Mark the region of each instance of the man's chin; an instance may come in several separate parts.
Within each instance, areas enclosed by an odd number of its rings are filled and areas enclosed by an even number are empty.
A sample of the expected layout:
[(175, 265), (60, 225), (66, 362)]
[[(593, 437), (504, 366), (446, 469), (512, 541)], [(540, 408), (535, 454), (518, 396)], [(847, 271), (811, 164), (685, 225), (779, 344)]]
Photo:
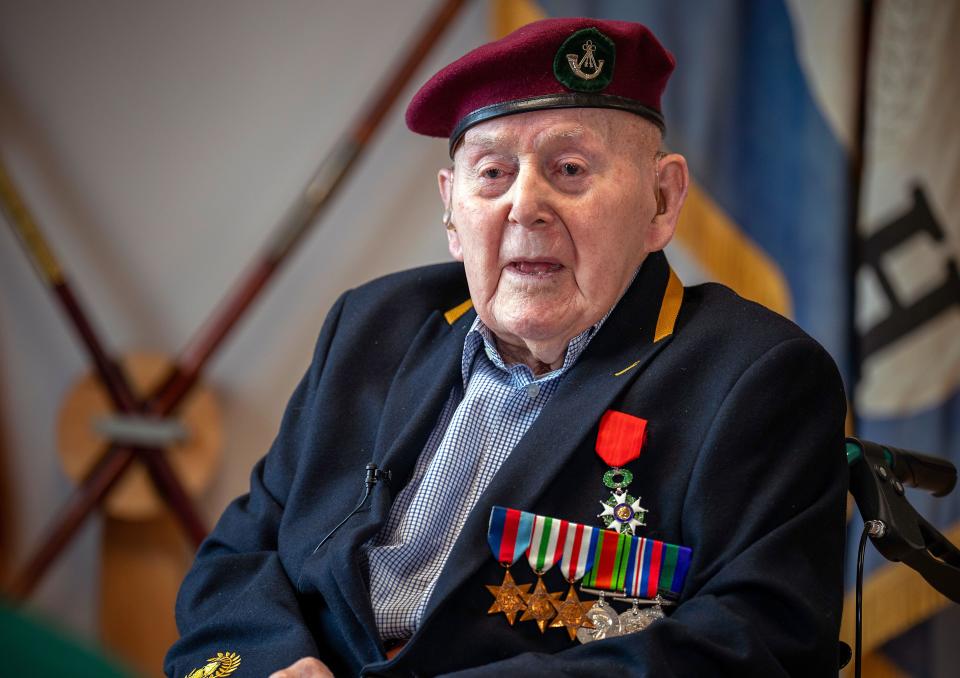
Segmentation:
[(549, 312), (539, 313), (535, 311), (526, 313), (522, 317), (513, 318), (501, 325), (499, 331), (494, 329), (494, 333), (513, 344), (536, 344), (551, 343), (572, 338), (566, 336), (570, 330), (570, 323), (561, 318), (550, 317)]

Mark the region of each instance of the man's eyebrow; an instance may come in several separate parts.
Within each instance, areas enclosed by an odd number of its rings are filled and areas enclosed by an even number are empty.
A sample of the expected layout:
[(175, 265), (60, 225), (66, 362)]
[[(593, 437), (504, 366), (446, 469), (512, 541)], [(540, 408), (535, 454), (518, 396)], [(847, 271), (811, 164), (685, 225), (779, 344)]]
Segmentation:
[(578, 142), (587, 139), (589, 135), (586, 129), (581, 124), (576, 126), (557, 128), (550, 128), (538, 134), (534, 141), (535, 147), (539, 148), (572, 142)]
[(468, 133), (464, 138), (464, 145), (471, 147), (478, 147), (482, 149), (487, 149), (496, 147), (502, 145), (506, 141), (508, 137), (504, 135), (496, 134), (481, 131), (477, 131), (472, 134)]
[[(480, 130), (476, 131), (469, 131), (464, 137), (463, 144), (464, 148), (468, 148), (472, 151), (483, 151), (500, 147), (512, 140), (512, 135), (497, 134)], [(535, 146), (540, 146), (546, 143), (586, 138), (586, 130), (581, 124), (576, 126), (560, 129), (547, 129), (535, 139)]]

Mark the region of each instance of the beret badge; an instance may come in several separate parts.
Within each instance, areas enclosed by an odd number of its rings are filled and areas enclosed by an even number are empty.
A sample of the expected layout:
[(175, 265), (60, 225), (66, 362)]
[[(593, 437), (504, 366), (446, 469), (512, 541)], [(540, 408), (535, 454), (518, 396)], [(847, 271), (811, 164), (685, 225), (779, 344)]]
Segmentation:
[(561, 84), (574, 91), (589, 92), (601, 91), (609, 85), (613, 78), (615, 59), (615, 45), (612, 40), (595, 28), (590, 27), (575, 32), (564, 41), (556, 53), (553, 66), (554, 75)]

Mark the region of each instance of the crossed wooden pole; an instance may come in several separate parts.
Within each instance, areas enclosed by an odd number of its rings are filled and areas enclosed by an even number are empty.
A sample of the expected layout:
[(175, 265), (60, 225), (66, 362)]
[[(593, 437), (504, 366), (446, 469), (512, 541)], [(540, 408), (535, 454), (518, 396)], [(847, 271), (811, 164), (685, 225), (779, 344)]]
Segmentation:
[[(44, 283), (54, 295), (80, 339), (117, 414), (158, 420), (173, 415), (193, 388), (209, 360), (285, 260), (314, 225), (353, 168), (385, 116), (428, 53), (458, 12), (465, 0), (443, 0), (381, 92), (324, 161), (264, 249), (182, 351), (160, 384), (142, 399), (136, 396), (127, 373), (107, 350), (89, 314), (84, 307), (5, 168), (0, 162), (0, 203), (10, 226), (14, 229)], [(143, 464), (159, 493), (194, 546), (199, 546), (208, 532), (162, 448), (116, 443), (110, 444), (70, 496), (38, 548), (14, 577), (6, 593), (15, 600), (25, 601), (89, 514), (102, 503), (135, 459)]]

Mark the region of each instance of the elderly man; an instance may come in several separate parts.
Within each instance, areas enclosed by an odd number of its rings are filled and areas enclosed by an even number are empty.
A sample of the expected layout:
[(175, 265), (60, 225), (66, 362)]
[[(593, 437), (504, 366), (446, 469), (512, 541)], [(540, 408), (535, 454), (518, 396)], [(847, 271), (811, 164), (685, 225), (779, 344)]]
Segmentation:
[[(449, 138), (453, 164), (438, 174), (449, 250), (457, 262), (395, 274), (343, 294), (327, 318), (311, 366), (291, 399), (275, 444), (253, 470), (250, 493), (233, 502), (201, 549), (177, 600), (181, 637), (167, 657), (166, 673), (179, 678), (195, 670), (236, 676), (417, 675), (836, 675), (846, 468), (842, 452), (844, 397), (835, 366), (822, 349), (794, 325), (715, 284), (684, 289), (661, 252), (673, 235), (689, 183), (685, 160), (661, 149), (660, 97), (674, 61), (644, 26), (581, 18), (540, 21), (471, 53), (439, 72), (416, 95), (406, 116), (413, 131)], [(615, 586), (596, 577), (605, 557), (601, 543), (613, 544), (617, 562), (672, 600), (647, 609), (646, 622), (630, 626), (640, 607), (596, 598), (582, 582), (619, 596), (629, 592), (622, 570)], [(556, 518), (569, 544), (542, 539), (553, 523), (537, 516)], [(520, 517), (502, 530), (497, 516)]]

